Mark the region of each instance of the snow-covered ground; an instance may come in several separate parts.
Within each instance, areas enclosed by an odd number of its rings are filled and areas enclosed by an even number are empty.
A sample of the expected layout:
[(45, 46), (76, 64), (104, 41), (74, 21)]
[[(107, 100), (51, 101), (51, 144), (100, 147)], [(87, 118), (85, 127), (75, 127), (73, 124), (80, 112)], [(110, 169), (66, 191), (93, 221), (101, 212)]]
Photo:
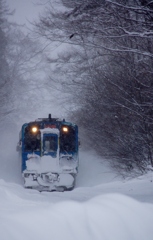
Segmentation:
[(124, 180), (119, 176), (110, 168), (109, 163), (105, 161), (91, 151), (80, 151), (80, 160), (79, 173), (77, 179), (76, 187), (73, 191), (63, 192), (39, 192), (35, 190), (23, 189), (19, 164), (15, 150), (15, 142), (12, 135), (6, 134), (6, 139), (0, 143), (1, 152), (0, 185), (0, 240), (34, 240), (48, 240), (52, 239), (61, 240), (136, 240), (153, 240), (153, 173), (149, 173), (143, 176), (128, 180)]

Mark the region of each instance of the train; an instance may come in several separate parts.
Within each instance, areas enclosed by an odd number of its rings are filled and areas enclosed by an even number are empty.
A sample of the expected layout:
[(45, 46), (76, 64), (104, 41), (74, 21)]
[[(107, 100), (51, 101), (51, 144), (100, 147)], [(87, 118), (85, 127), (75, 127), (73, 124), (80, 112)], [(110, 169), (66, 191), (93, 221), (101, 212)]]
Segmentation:
[(21, 130), (19, 134), (19, 141), (17, 145), (17, 151), (19, 151), (21, 166), (21, 172), (24, 182), (24, 187), (26, 188), (35, 189), (39, 191), (60, 191), (71, 190), (75, 187), (76, 177), (78, 173), (79, 161), (79, 146), (78, 127), (75, 123), (68, 122), (64, 119), (52, 118), (50, 113), (47, 118), (38, 118), (37, 120), (27, 123), (23, 124)]

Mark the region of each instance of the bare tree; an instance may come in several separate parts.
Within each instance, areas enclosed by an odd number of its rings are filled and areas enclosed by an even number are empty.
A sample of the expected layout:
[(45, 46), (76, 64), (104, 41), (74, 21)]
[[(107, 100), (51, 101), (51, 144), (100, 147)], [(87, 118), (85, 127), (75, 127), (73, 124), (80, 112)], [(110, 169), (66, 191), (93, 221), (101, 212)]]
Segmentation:
[(153, 81), (152, 83), (153, 47), (152, 39), (153, 33), (153, 27), (151, 2), (138, 1), (128, 0), (115, 1), (107, 0), (103, 1), (90, 0), (71, 4), (71, 1), (64, 1), (65, 6), (72, 7), (66, 11), (61, 12), (50, 9), (47, 10), (46, 14), (40, 18), (40, 22), (36, 24), (37, 32), (50, 42), (55, 41), (66, 44), (73, 47), (69, 48), (55, 59), (49, 60), (57, 65), (54, 72), (54, 77), (65, 87), (64, 89), (72, 93), (72, 97), (76, 105), (73, 112), (74, 118), (86, 129), (86, 133), (91, 142), (93, 147), (103, 154), (114, 157), (114, 163), (119, 167), (123, 169), (130, 170), (136, 167), (142, 171), (146, 171), (148, 163), (153, 165), (153, 157), (152, 153), (153, 145), (153, 134), (152, 129), (153, 113), (152, 109), (153, 103)]
[(40, 99), (44, 97), (43, 92), (48, 90), (44, 90), (45, 78), (45, 68), (43, 58), (43, 54), (40, 49), (40, 45), (37, 39), (32, 38), (29, 34), (24, 34), (16, 24), (12, 23), (7, 20), (10, 13), (11, 14), (4, 1), (0, 0), (0, 66), (0, 122), (3, 124), (6, 119), (10, 119), (15, 122), (20, 121), (18, 116), (30, 115), (34, 112), (40, 110), (40, 107), (44, 105)]

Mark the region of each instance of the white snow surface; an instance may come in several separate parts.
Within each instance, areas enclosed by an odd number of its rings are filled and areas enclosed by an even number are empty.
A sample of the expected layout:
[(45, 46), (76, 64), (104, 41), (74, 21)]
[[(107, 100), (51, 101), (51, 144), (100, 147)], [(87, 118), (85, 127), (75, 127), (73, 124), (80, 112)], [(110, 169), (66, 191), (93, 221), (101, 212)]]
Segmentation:
[(56, 172), (60, 172), (59, 164), (58, 163), (57, 158), (54, 158), (50, 156), (45, 156), (41, 157), (35, 154), (30, 156), (30, 154), (28, 154), (29, 161), (28, 159), (26, 162), (27, 171), (28, 170), (33, 171), (37, 171), (39, 173), (46, 172), (50, 170), (51, 168), (52, 170), (52, 171)]
[(24, 189), (20, 174), (20, 168), (14, 144), (10, 135), (8, 137), (10, 141), (5, 152), (6, 141), (0, 143), (1, 153), (0, 184), (0, 240), (31, 240), (35, 239), (40, 240), (48, 240), (52, 239), (61, 240), (153, 240), (153, 173), (151, 172), (133, 179), (124, 179), (119, 176), (110, 168), (109, 163), (91, 151), (80, 151), (80, 160), (79, 173), (77, 177), (76, 187), (73, 191), (61, 192), (39, 192), (35, 190)]
[(59, 135), (59, 130), (56, 128), (43, 128), (45, 129), (40, 129), (41, 133), (53, 133)]

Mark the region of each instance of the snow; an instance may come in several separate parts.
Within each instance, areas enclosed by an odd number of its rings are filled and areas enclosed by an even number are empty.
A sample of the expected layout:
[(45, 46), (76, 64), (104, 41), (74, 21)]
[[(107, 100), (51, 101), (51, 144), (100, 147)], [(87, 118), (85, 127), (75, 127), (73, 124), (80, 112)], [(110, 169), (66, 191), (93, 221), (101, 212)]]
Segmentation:
[(101, 239), (108, 240), (114, 239), (123, 240), (130, 240), (128, 239), (137, 240), (139, 239), (144, 240), (152, 240), (153, 228), (152, 229), (153, 213), (152, 215), (153, 208), (153, 204), (144, 204), (126, 196), (118, 194), (100, 194), (99, 196), (89, 199), (86, 201), (72, 201), (70, 196), (75, 190), (71, 193), (68, 194), (67, 200), (62, 198), (67, 195), (67, 193), (45, 193), (41, 194), (30, 190), (26, 191), (17, 185), (7, 184), (1, 180), (0, 185), (1, 200), (0, 198), (0, 215), (1, 223), (0, 228), (2, 240), (14, 239), (20, 239), (24, 240), (31, 239), (43, 239), (48, 240), (52, 238), (60, 240), (67, 239), (67, 240), (72, 239), (76, 240), (85, 239), (91, 240), (95, 239), (97, 240)]
[[(0, 183), (0, 226), (1, 240), (31, 240), (35, 239), (40, 240), (48, 240), (52, 239), (63, 240), (81, 240), (136, 240), (153, 240), (153, 174), (151, 171), (144, 175), (130, 179), (124, 179), (113, 171), (109, 165), (109, 163), (91, 151), (80, 150), (80, 159), (79, 172), (77, 178), (76, 187), (73, 191), (61, 192), (39, 192), (36, 190), (24, 189), (20, 174), (19, 173), (20, 168), (15, 149), (15, 141), (13, 141), (14, 136), (8, 135), (5, 141), (0, 143), (1, 156)], [(6, 142), (9, 137), (10, 142), (8, 142), (7, 148), (4, 152)]]
[(59, 130), (56, 128), (43, 128), (45, 129), (40, 129), (40, 130), (42, 134), (40, 135), (43, 136), (41, 135), (45, 133), (50, 133), (57, 134), (59, 137)]
[[(86, 239), (90, 240), (94, 239), (98, 240), (105, 239), (116, 239), (121, 240), (138, 239), (151, 240), (153, 232), (152, 223), (153, 217), (152, 213), (153, 209), (153, 205), (143, 205), (143, 204), (126, 197), (119, 195), (107, 195), (103, 196), (100, 196), (83, 203), (69, 201), (52, 204), (38, 202), (35, 206), (22, 200), (20, 203), (19, 199), (9, 199), (14, 202), (19, 201), (19, 207), (20, 211), (12, 212), (6, 215), (3, 211), (1, 217), (1, 235), (3, 240), (12, 239), (20, 239), (24, 240), (31, 239), (44, 240), (55, 239), (65, 239), (69, 240), (73, 239), (75, 240)], [(20, 210), (22, 204), (24, 206), (24, 210)]]
[(28, 170), (33, 171), (37, 171), (38, 173), (47, 172), (51, 169), (56, 172), (59, 172), (59, 166), (57, 160), (57, 158), (54, 158), (50, 156), (45, 156), (41, 157), (35, 154), (31, 158), (30, 154), (28, 154), (28, 156), (29, 158), (26, 162), (27, 171)]

